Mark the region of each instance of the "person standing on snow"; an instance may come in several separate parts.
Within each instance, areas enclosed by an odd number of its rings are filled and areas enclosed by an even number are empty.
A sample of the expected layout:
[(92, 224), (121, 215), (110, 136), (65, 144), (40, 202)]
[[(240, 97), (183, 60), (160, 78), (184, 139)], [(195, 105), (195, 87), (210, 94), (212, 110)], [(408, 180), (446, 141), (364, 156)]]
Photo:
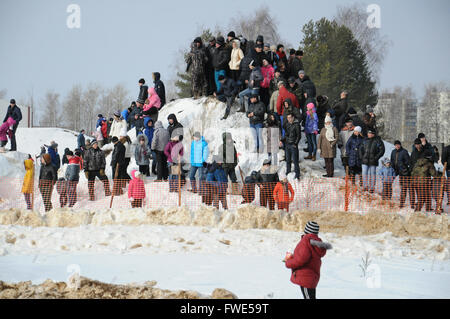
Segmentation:
[(204, 174), (203, 163), (206, 163), (207, 159), (209, 155), (209, 149), (208, 144), (203, 136), (201, 136), (200, 132), (194, 132), (194, 139), (191, 144), (191, 150), (190, 154), (191, 168), (189, 176), (192, 190), (193, 193), (197, 193), (197, 187), (195, 175), (199, 170), (199, 178), (200, 184)]
[(12, 117), (15, 122), (12, 126), (11, 135), (10, 134), (11, 147), (10, 151), (17, 151), (16, 138), (15, 136), (19, 123), (22, 119), (22, 114), (20, 109), (16, 104), (16, 103), (15, 99), (11, 99), (10, 102), (10, 106), (8, 106), (7, 112), (3, 122), (4, 124), (10, 118), (8, 117)]
[(103, 182), (105, 194), (105, 196), (111, 196), (110, 185), (108, 179), (105, 173), (106, 161), (104, 152), (99, 148), (98, 141), (94, 140), (91, 147), (84, 152), (84, 170), (87, 181), (88, 179), (88, 184), (89, 200), (94, 202), (95, 198), (94, 186), (96, 177)]
[(205, 47), (201, 38), (197, 36), (191, 46), (191, 52), (187, 55), (186, 60), (187, 65), (186, 72), (190, 72), (191, 76), (191, 92), (193, 95), (194, 99), (198, 99), (198, 98), (207, 94), (207, 83), (205, 71), (208, 60)]
[(161, 105), (160, 110), (166, 103), (166, 96), (164, 83), (162, 82), (160, 78), (161, 76), (159, 72), (153, 72), (152, 75), (154, 82), (154, 88), (161, 101)]
[(139, 83), (140, 90), (137, 101), (135, 102), (141, 104), (141, 106), (144, 105), (145, 101), (148, 97), (148, 87), (149, 86), (145, 85), (145, 79), (141, 78), (138, 83)]
[(287, 253), (285, 259), (285, 267), (292, 269), (291, 282), (300, 286), (304, 299), (316, 299), (316, 288), (320, 279), (321, 258), (323, 258), (328, 250), (332, 249), (331, 244), (323, 242), (318, 236), (319, 230), (319, 225), (313, 221), (308, 221), (304, 230), (304, 234), (294, 250), (294, 254)]
[(144, 181), (143, 181), (142, 177), (143, 175), (139, 172), (137, 170), (133, 170), (131, 173), (132, 177), (131, 181), (129, 182), (128, 191), (128, 197), (131, 201), (131, 204), (132, 208), (142, 208), (143, 202), (146, 196), (145, 187)]

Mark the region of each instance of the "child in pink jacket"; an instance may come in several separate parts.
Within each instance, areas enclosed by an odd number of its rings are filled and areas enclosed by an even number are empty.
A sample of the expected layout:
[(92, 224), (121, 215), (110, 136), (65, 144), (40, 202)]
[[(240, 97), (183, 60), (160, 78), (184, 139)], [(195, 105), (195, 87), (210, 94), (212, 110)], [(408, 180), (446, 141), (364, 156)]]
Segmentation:
[(136, 170), (131, 171), (132, 179), (129, 183), (128, 190), (128, 196), (131, 200), (132, 209), (133, 208), (141, 208), (143, 204), (143, 200), (145, 199), (146, 195), (144, 182), (141, 178), (141, 174)]
[(6, 122), (3, 123), (0, 127), (0, 140), (1, 144), (0, 145), (2, 148), (7, 144), (8, 140), (8, 134), (10, 138), (12, 131), (9, 129), (16, 124), (16, 121), (11, 117), (9, 117)]
[(156, 90), (152, 87), (148, 89), (148, 96), (149, 94), (148, 100), (149, 100), (148, 104), (145, 104), (143, 110), (145, 112), (149, 110), (153, 107), (154, 107), (159, 110), (161, 106), (161, 102), (159, 97), (156, 92)]

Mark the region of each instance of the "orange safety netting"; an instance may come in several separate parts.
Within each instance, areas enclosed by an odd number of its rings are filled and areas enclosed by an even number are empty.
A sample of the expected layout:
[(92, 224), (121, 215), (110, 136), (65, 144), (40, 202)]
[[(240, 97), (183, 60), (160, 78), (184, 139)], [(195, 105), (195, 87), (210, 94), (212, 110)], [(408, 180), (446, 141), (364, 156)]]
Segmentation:
[[(33, 192), (22, 194), (22, 179), (14, 178), (0, 178), (0, 209), (30, 209), (41, 211), (59, 207), (71, 207), (78, 209), (100, 210), (109, 208), (120, 209), (139, 207), (150, 209), (168, 208), (183, 206), (194, 209), (204, 204), (226, 209), (234, 209), (243, 204), (250, 203), (273, 209), (322, 211), (327, 210), (340, 210), (364, 213), (373, 210), (385, 212), (396, 212), (404, 207), (432, 212), (449, 212), (450, 184), (448, 179), (444, 177), (431, 178), (397, 177), (393, 180), (384, 179), (379, 176), (365, 179), (359, 175), (354, 178), (350, 176), (345, 177), (325, 178), (304, 177), (299, 181), (290, 183), (292, 192), (287, 185), (273, 183), (237, 184), (198, 181), (194, 184), (188, 180), (178, 179), (176, 175), (165, 182), (144, 181), (145, 199), (140, 199), (139, 192), (132, 202), (128, 197), (128, 180), (102, 180), (73, 182), (61, 181), (35, 181), (30, 188)], [(196, 192), (192, 191), (195, 185)]]

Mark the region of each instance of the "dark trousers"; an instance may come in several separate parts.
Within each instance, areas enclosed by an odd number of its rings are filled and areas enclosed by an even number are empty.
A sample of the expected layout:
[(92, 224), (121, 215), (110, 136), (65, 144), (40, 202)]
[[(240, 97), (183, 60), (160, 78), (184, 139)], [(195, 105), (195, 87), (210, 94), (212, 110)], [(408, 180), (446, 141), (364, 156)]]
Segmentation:
[(163, 151), (155, 151), (156, 155), (157, 166), (156, 171), (157, 169), (157, 180), (166, 180), (168, 179), (168, 175), (167, 158), (164, 153)]
[(392, 198), (392, 183), (390, 182), (383, 182), (382, 196), (382, 200), (391, 200)]
[(222, 204), (222, 208), (224, 209), (228, 209), (227, 204), (226, 191), (226, 187), (221, 186), (219, 187), (214, 187), (214, 199), (213, 204), (218, 210), (219, 208), (219, 202), (223, 203)]
[(333, 177), (334, 175), (334, 158), (325, 158), (325, 163), (327, 175), (329, 177)]
[(43, 201), (45, 209), (46, 212), (52, 209), (51, 196), (52, 196), (53, 186), (53, 181), (46, 180), (42, 180), (39, 187)]
[(30, 193), (24, 193), (25, 200), (27, 205), (27, 209), (30, 210), (32, 209), (31, 195), (33, 194)]
[(132, 208), (141, 208), (143, 204), (143, 199), (135, 199), (131, 202)]
[(270, 102), (269, 88), (263, 88), (261, 87), (259, 92), (261, 100), (267, 108), (267, 104), (268, 106)]
[(403, 208), (405, 203), (407, 194), (409, 194), (410, 206), (413, 210), (415, 207), (415, 192), (413, 187), (413, 183), (411, 181), (411, 177), (409, 176), (399, 176), (399, 181), (401, 189), (400, 200), (400, 208)]
[(17, 122), (13, 127), (12, 131), (12, 135), (10, 140), (11, 144), (11, 149), (9, 150), (13, 151), (17, 151), (16, 138), (16, 136), (15, 135), (17, 130), (18, 124)]
[(359, 182), (361, 187), (363, 186), (361, 172), (362, 174), (362, 168), (357, 166), (349, 166), (349, 171), (350, 179), (353, 185), (355, 185), (356, 181), (356, 175), (359, 175), (360, 177), (360, 178)]
[(67, 192), (69, 207), (73, 207), (75, 204), (77, 200), (77, 190), (76, 192), (78, 181), (68, 181), (67, 184)]
[(307, 288), (300, 286), (304, 299), (316, 299), (316, 289), (314, 288)]
[(227, 176), (232, 182), (233, 183), (237, 183), (237, 179), (236, 175), (235, 170), (234, 168), (224, 168), (224, 170)]
[(234, 99), (235, 101), (235, 96), (231, 96), (219, 95), (218, 94), (217, 99), (220, 101), (227, 104), (226, 105), (225, 115), (228, 116), (230, 112)]
[[(417, 178), (413, 181), (413, 185), (415, 193), (417, 198), (417, 202), (415, 206), (415, 211), (421, 211), (425, 203), (426, 205), (426, 209), (427, 211), (431, 211), (431, 196), (428, 178)], [(427, 202), (428, 198), (430, 202), (429, 207)]]
[(265, 207), (268, 205), (270, 210), (274, 210), (275, 206), (275, 201), (273, 197), (273, 192), (275, 185), (272, 185), (272, 183), (266, 183), (270, 185), (265, 185), (263, 184), (260, 189), (260, 206)]
[(104, 186), (105, 196), (110, 196), (111, 194), (110, 188), (109, 181), (106, 175), (100, 175), (100, 171), (99, 170), (95, 170), (93, 171), (88, 171), (88, 181), (89, 197), (91, 201), (94, 201), (95, 199), (94, 189), (95, 179), (97, 177), (102, 181)]
[(299, 158), (299, 154), (297, 145), (290, 144), (286, 144), (285, 149), (286, 170), (286, 175), (288, 175), (291, 171), (291, 163), (293, 162), (294, 164), (295, 178), (299, 178), (300, 177)]
[(230, 70), (230, 75), (231, 79), (232, 79), (237, 83), (239, 79), (240, 75), (240, 70)]
[(150, 176), (150, 172), (149, 165), (139, 165), (139, 172), (146, 176)]

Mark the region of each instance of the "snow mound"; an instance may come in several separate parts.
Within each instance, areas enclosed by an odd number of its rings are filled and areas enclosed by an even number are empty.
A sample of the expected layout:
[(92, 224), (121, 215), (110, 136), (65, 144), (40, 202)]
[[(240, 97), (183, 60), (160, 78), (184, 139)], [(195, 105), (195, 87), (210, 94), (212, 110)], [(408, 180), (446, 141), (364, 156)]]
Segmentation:
[(313, 220), (319, 223), (322, 232), (328, 232), (337, 234), (354, 236), (371, 235), (389, 232), (398, 237), (409, 236), (449, 240), (449, 221), (447, 215), (429, 215), (422, 213), (399, 214), (393, 213), (389, 214), (373, 211), (363, 214), (335, 211), (296, 211), (289, 213), (282, 211), (271, 211), (266, 208), (250, 205), (244, 205), (234, 211), (221, 211), (208, 207), (203, 206), (194, 212), (185, 207), (164, 210), (160, 209), (156, 210), (133, 209), (123, 210), (118, 209), (99, 211), (59, 209), (54, 209), (43, 217), (39, 213), (15, 209), (0, 211), (0, 225), (16, 225), (34, 227), (77, 227), (85, 225), (101, 226), (116, 225), (126, 225), (130, 226), (149, 225), (207, 226), (222, 229), (234, 229), (238, 230), (251, 229), (273, 229), (298, 232), (302, 232), (307, 221)]
[[(133, 284), (123, 285), (111, 284), (98, 281), (83, 277), (76, 281), (67, 283), (65, 282), (55, 282), (51, 280), (47, 280), (40, 284), (34, 286), (30, 281), (15, 283), (13, 284), (0, 281), (0, 299), (20, 299), (24, 298), (29, 299), (104, 299), (212, 299), (238, 299), (235, 295), (227, 290), (220, 288), (215, 289), (210, 296), (203, 295), (195, 291), (185, 290), (172, 291), (153, 287), (157, 284), (156, 281), (148, 281), (141, 285)], [(78, 289), (73, 289), (78, 286)]]

